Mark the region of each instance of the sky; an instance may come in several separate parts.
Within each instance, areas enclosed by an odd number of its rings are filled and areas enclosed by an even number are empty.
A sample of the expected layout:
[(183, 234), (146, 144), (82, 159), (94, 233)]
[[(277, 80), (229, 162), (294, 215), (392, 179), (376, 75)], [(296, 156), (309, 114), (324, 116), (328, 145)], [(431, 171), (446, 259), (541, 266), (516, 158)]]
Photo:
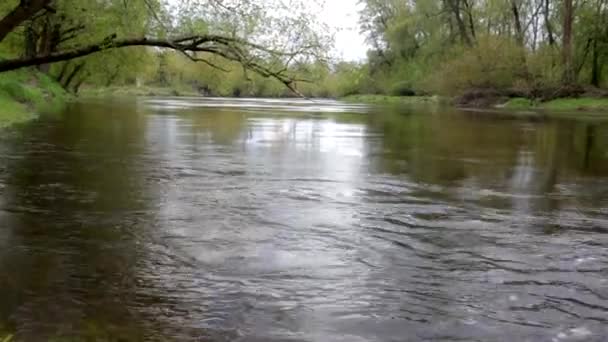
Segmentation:
[(348, 61), (360, 61), (365, 59), (367, 50), (369, 48), (365, 42), (365, 37), (359, 33), (359, 15), (360, 5), (358, 5), (359, 0), (326, 0), (324, 9), (320, 19), (326, 23), (331, 27), (337, 30), (335, 38), (335, 49), (334, 53), (339, 57)]
[[(317, 6), (313, 5), (306, 0), (298, 0), (315, 8), (311, 13), (319, 13), (319, 21), (326, 23), (335, 34), (335, 46), (332, 55), (340, 59), (348, 61), (363, 61), (366, 57), (366, 53), (369, 47), (365, 41), (365, 37), (360, 33), (359, 14), (361, 7), (358, 0), (318, 0), (314, 2)], [(180, 3), (181, 0), (166, 0), (169, 5), (174, 6)], [(323, 5), (322, 9), (317, 5)]]

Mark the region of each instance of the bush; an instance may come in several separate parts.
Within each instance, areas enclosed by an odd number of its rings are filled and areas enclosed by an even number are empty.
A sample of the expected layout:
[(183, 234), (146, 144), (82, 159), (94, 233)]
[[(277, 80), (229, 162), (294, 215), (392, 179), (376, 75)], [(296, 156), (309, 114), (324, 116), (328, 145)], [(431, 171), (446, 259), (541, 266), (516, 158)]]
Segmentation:
[(417, 94), (416, 93), (410, 83), (411, 82), (403, 81), (392, 85), (389, 91), (390, 95), (397, 96), (414, 96)]
[(556, 87), (561, 85), (563, 70), (561, 66), (561, 58), (558, 49), (547, 45), (540, 48), (534, 53), (529, 55), (528, 60), (528, 67), (534, 83), (534, 88), (552, 87)]
[(441, 65), (432, 77), (430, 86), (435, 93), (447, 95), (459, 95), (469, 89), (506, 89), (512, 86), (517, 79), (523, 77), (522, 60), (524, 51), (511, 40), (492, 36), (490, 37), (480, 37), (476, 45), (471, 48), (460, 47), (453, 51), (449, 59)]

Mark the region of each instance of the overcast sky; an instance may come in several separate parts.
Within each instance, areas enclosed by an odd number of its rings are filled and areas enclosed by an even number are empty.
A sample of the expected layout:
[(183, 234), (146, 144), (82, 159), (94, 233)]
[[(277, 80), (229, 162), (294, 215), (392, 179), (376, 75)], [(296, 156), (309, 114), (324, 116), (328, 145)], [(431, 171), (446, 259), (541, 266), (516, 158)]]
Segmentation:
[(360, 8), (358, 4), (359, 0), (326, 0), (325, 5), (325, 9), (322, 14), (322, 20), (332, 27), (338, 30), (335, 39), (335, 47), (337, 56), (350, 61), (359, 61), (365, 58), (368, 47), (365, 43), (365, 37), (359, 33), (359, 16), (358, 12)]
[[(362, 34), (360, 34), (359, 21), (359, 11), (361, 7), (358, 0), (320, 0), (317, 4), (323, 4), (323, 11), (318, 6), (312, 13), (320, 13), (320, 21), (325, 22), (335, 33), (335, 47), (333, 53), (334, 56), (348, 61), (361, 61), (365, 59), (368, 47)], [(169, 5), (174, 6), (179, 5), (181, 0), (165, 0)], [(308, 0), (299, 0), (306, 4)]]

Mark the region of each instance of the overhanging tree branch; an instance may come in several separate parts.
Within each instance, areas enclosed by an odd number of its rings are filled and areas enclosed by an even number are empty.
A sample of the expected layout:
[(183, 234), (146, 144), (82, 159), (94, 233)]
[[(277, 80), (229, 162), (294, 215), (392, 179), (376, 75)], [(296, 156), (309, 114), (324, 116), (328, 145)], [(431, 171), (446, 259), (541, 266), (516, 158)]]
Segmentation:
[(71, 60), (104, 51), (121, 48), (140, 46), (172, 49), (185, 54), (192, 60), (209, 64), (209, 61), (199, 57), (193, 57), (197, 53), (207, 53), (217, 55), (231, 61), (238, 62), (246, 68), (255, 72), (264, 77), (276, 79), (298, 95), (303, 96), (294, 86), (296, 79), (288, 74), (286, 67), (274, 71), (272, 67), (264, 65), (264, 57), (286, 58), (291, 59), (295, 56), (306, 54), (309, 49), (314, 49), (313, 45), (293, 51), (278, 51), (255, 44), (239, 38), (227, 37), (216, 35), (195, 35), (173, 39), (134, 38), (128, 39), (116, 39), (115, 34), (100, 42), (64, 51), (57, 52), (47, 55), (6, 60), (0, 61), (0, 72), (5, 72), (22, 68)]

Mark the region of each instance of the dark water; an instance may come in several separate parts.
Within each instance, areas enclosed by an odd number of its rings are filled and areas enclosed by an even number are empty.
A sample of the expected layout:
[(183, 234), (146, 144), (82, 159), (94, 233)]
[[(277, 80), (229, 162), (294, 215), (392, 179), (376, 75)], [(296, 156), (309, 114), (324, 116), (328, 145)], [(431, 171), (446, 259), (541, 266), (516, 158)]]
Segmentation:
[(85, 103), (72, 105), (65, 113), (3, 132), (0, 142), (0, 336), (12, 333), (17, 341), (74, 340), (293, 341), (606, 341), (608, 335), (608, 120), (521, 118), (478, 112), (460, 113), (439, 109), (379, 110), (330, 102), (232, 101), (185, 99), (156, 99), (127, 103)]

